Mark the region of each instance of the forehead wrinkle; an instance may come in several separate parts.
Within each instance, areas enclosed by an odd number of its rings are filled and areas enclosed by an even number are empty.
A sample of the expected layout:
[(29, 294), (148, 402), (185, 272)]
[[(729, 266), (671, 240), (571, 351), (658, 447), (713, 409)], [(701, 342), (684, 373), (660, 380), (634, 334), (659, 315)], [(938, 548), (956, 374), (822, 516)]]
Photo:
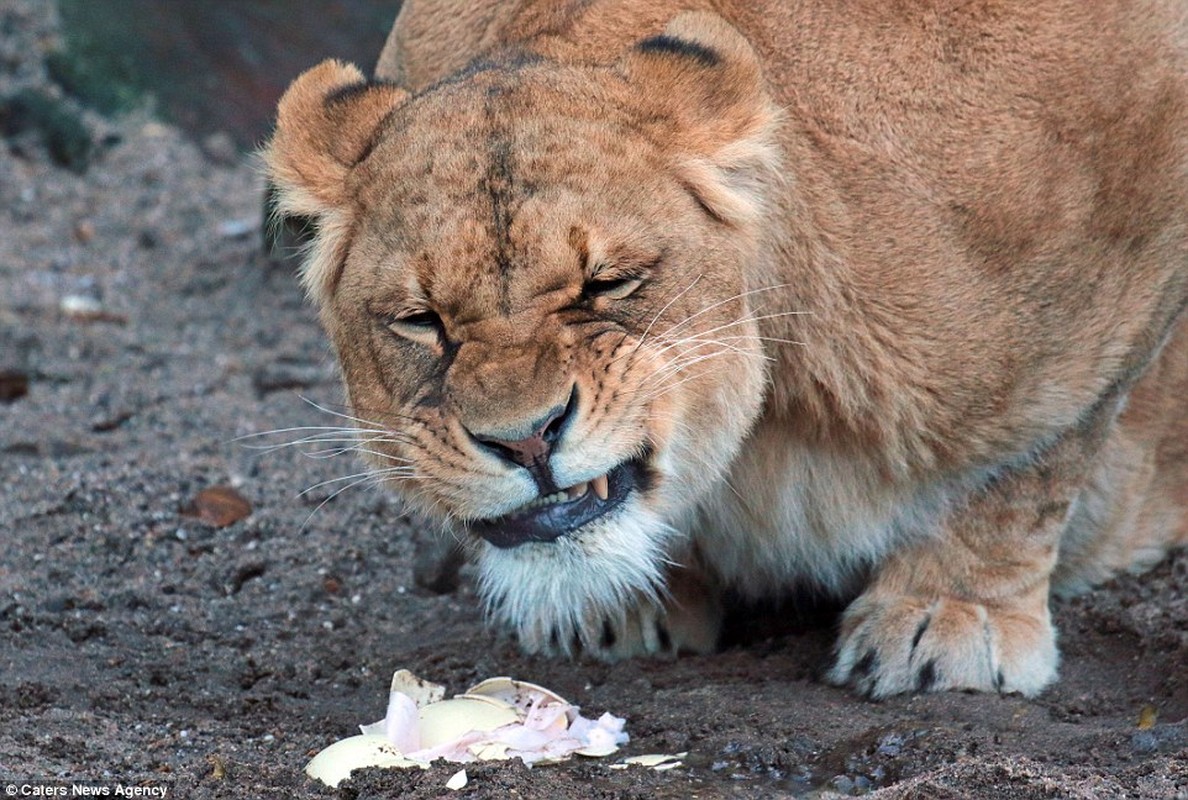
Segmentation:
[(427, 253), (422, 252), (409, 261), (410, 268), (405, 270), (403, 276), (403, 283), (409, 295), (419, 300), (426, 300), (432, 293), (432, 279), (434, 270)]
[[(543, 189), (539, 176), (544, 165), (547, 185), (567, 185), (568, 170), (558, 174), (554, 163), (567, 148), (557, 148), (555, 124), (568, 131), (574, 120), (547, 115), (542, 119), (539, 114), (538, 98), (505, 75), (490, 75), (481, 101), (485, 123), (487, 170), (478, 183), (478, 195), (486, 201), (491, 235), (490, 249), (494, 274), (500, 285), (500, 311), (506, 315), (511, 312), (517, 287), (525, 275), (536, 275), (541, 269), (540, 236), (547, 226), (522, 222), (523, 218)], [(538, 207), (536, 216), (548, 221), (550, 208)]]
[(510, 127), (497, 119), (496, 98), (489, 93), (484, 109), (489, 125), (486, 143), (488, 163), (485, 172), (478, 180), (478, 194), (487, 200), (489, 216), (488, 224), (491, 238), (492, 260), (501, 289), (500, 308), (506, 314), (510, 309), (510, 285), (512, 277), (514, 253), (512, 238), (512, 229), (517, 208), (515, 169), (514, 142)]
[(568, 232), (575, 227), (574, 219), (581, 216), (580, 206), (564, 193), (547, 191), (523, 201), (510, 233), (518, 258), (530, 268), (516, 270), (502, 278), (508, 313), (530, 308), (539, 308), (556, 305), (561, 294), (568, 294), (571, 301), (580, 291), (583, 261), (580, 242), (575, 242)]
[[(591, 185), (608, 180), (603, 150), (617, 157), (626, 156), (624, 135), (607, 135), (605, 119), (572, 118), (541, 107), (536, 88), (516, 85), (509, 76), (492, 72), (476, 76), (467, 87), (451, 87), (450, 97), (423, 97), (409, 105), (425, 106), (420, 115), (390, 121), (383, 158), (400, 177), (400, 195), (386, 198), (402, 208), (401, 222), (414, 246), (404, 252), (428, 251), (432, 257), (418, 265), (417, 278), (436, 310), (467, 316), (507, 314), (522, 303), (535, 304), (534, 296), (560, 290), (571, 281), (580, 282), (581, 258), (563, 246), (567, 230), (551, 231), (550, 221), (560, 224), (556, 191), (584, 208)], [(619, 134), (627, 134), (623, 120), (613, 113), (610, 121)], [(562, 238), (561, 244), (541, 241), (554, 233)], [(586, 141), (589, 125), (603, 134)], [(420, 156), (410, 159), (409, 149)]]
[(485, 223), (471, 210), (459, 207), (450, 219), (442, 221), (426, 240), (418, 266), (420, 279), (430, 300), (438, 310), (458, 320), (475, 318), (476, 309), (493, 307), (497, 304), (501, 288), (498, 276), (489, 266), (489, 235)]

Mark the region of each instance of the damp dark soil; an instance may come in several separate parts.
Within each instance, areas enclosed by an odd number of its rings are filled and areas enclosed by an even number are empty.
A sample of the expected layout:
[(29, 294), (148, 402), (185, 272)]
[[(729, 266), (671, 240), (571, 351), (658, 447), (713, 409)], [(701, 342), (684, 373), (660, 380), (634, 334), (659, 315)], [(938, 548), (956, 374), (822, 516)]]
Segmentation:
[[(443, 784), (459, 767), (443, 764), (426, 771), (362, 770), (336, 791), (307, 778), (302, 770), (312, 753), (383, 715), (390, 673), (404, 667), (457, 691), (486, 676), (510, 675), (549, 686), (596, 715), (606, 710), (626, 718), (631, 740), (620, 755), (688, 752), (673, 770), (610, 769), (618, 757), (528, 768), (518, 762), (471, 764), (463, 798), (701, 798), (860, 795), (884, 798), (1188, 798), (1188, 555), (1178, 554), (1143, 577), (1122, 577), (1088, 595), (1054, 605), (1063, 656), (1060, 682), (1037, 699), (953, 693), (870, 702), (819, 681), (833, 638), (827, 612), (806, 624), (750, 623), (738, 642), (716, 656), (611, 665), (530, 659), (484, 627), (468, 569), (457, 583), (435, 567), (431, 539), (373, 488), (353, 484), (359, 467), (350, 454), (252, 446), (296, 440), (299, 432), (242, 440), (258, 432), (337, 424), (342, 400), (332, 356), (286, 260), (265, 257), (260, 242), (262, 185), (247, 160), (134, 110), (110, 119), (73, 101), (51, 77), (44, 62), (61, 38), (53, 2), (0, 0), (0, 99), (19, 97), (0, 149), (0, 782), (68, 780), (168, 787), (172, 798), (433, 798), (452, 795)], [(60, 122), (71, 145), (57, 154), (53, 130)]]

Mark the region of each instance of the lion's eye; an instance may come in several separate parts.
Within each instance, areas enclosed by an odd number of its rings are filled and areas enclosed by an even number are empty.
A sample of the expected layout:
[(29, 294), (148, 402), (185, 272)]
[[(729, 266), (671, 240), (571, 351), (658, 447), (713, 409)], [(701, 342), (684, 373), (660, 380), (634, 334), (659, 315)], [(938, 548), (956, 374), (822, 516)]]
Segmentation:
[(628, 296), (638, 289), (643, 283), (643, 277), (624, 276), (613, 278), (597, 278), (587, 281), (584, 287), (584, 292), (587, 297), (603, 297), (611, 299), (622, 299)]
[(385, 319), (385, 323), (392, 332), (410, 339), (421, 341), (437, 341), (440, 337), (444, 328), (441, 318), (434, 312), (427, 310), (420, 310), (391, 316)]

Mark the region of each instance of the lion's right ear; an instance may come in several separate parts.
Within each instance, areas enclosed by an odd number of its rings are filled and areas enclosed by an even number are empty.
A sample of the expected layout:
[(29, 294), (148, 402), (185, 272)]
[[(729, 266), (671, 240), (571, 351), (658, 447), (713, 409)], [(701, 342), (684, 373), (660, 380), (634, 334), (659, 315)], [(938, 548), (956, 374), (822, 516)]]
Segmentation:
[(351, 221), (351, 200), (348, 183), (349, 172), (369, 154), (384, 118), (407, 98), (407, 92), (395, 85), (369, 82), (358, 68), (335, 60), (327, 60), (298, 76), (279, 101), (275, 132), (262, 153), (269, 182), (275, 187), (276, 213), (281, 217), (297, 216), (313, 219), (317, 234), (302, 270), (302, 281), (315, 302), (325, 300), (335, 280), (334, 265), (339, 262)]
[(396, 85), (369, 83), (357, 67), (334, 60), (327, 60), (300, 75), (289, 87), (279, 102), (275, 132), (264, 153), (269, 176), (279, 189), (283, 211), (316, 217), (345, 201), (345, 181), (348, 171), (367, 154), (382, 120), (407, 97), (407, 93)]

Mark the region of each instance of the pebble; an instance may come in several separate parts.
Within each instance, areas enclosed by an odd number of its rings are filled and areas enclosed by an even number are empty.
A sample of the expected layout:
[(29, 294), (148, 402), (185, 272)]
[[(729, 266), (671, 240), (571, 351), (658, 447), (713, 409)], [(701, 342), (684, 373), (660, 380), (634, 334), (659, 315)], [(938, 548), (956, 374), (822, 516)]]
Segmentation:
[(29, 386), (29, 375), (22, 371), (0, 370), (0, 403), (12, 403), (28, 394)]
[(262, 227), (259, 220), (255, 218), (243, 218), (221, 221), (216, 228), (218, 233), (222, 238), (233, 239), (245, 238)]

